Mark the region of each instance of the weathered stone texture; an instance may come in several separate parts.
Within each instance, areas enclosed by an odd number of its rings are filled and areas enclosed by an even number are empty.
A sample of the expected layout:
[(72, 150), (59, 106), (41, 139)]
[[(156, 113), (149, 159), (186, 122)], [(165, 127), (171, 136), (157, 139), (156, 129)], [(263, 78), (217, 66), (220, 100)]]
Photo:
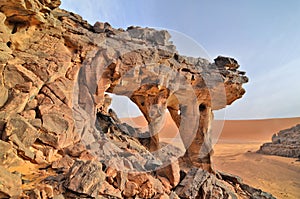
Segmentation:
[[(170, 39), (170, 35), (167, 31), (136, 27), (130, 27), (126, 30), (112, 28), (108, 23), (97, 22), (93, 27), (76, 14), (59, 9), (60, 0), (1, 0), (0, 5), (0, 168), (0, 197), (23, 198), (131, 198), (175, 198), (184, 197), (191, 198), (202, 197), (229, 198), (228, 194), (245, 195), (250, 199), (253, 195), (250, 188), (232, 191), (225, 188), (225, 184), (235, 189), (232, 185), (232, 178), (217, 180), (211, 165), (210, 123), (213, 117), (212, 110), (220, 109), (242, 97), (245, 91), (241, 86), (248, 81), (244, 73), (237, 70), (239, 66), (235, 59), (219, 56), (213, 63), (201, 58), (192, 58), (179, 55)], [(121, 123), (114, 111), (108, 109), (111, 100), (105, 92), (128, 96), (140, 109), (149, 123), (149, 132), (142, 131)], [(187, 151), (183, 156), (180, 150), (170, 145), (166, 147), (160, 143), (156, 134), (164, 118), (166, 108), (170, 111), (172, 118), (178, 127)], [(186, 162), (189, 167), (181, 168), (178, 161), (179, 157)]]
[(297, 125), (288, 129), (282, 130), (278, 133), (273, 135), (272, 140), (272, 142), (263, 144), (258, 151), (258, 153), (281, 156), (285, 157), (300, 158), (300, 124)]

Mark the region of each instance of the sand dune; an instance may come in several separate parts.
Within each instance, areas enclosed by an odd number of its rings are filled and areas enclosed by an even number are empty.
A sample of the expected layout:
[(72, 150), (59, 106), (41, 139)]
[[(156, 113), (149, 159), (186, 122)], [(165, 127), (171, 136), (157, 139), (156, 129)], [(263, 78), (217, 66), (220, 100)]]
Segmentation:
[[(162, 138), (171, 138), (176, 137), (178, 133), (178, 129), (176, 125), (173, 121), (169, 113), (167, 111), (167, 117), (165, 118), (165, 122), (159, 133), (159, 136)], [(139, 117), (129, 118), (121, 118), (122, 121), (127, 123), (135, 127), (145, 129), (147, 128), (147, 123), (146, 119), (142, 116), (137, 116)]]
[[(214, 138), (219, 138), (219, 142), (249, 142), (266, 141), (270, 141), (273, 134), (279, 132), (280, 130), (289, 128), (295, 125), (300, 123), (300, 117), (293, 118), (279, 118), (273, 119), (251, 120), (215, 120), (212, 125), (212, 133)], [(177, 127), (168, 113), (165, 120), (165, 124), (162, 128), (159, 134), (161, 138), (171, 138), (175, 137), (178, 133)], [(147, 122), (143, 116), (132, 118), (123, 118), (122, 121), (126, 122), (133, 126), (138, 127), (147, 128)]]
[[(254, 120), (229, 120), (225, 121), (220, 138), (220, 141), (243, 141), (241, 142), (248, 141), (270, 141), (273, 134), (277, 133), (281, 130), (289, 128), (295, 125), (300, 123), (300, 116), (295, 118), (286, 118)], [(215, 121), (214, 124), (216, 126), (220, 125), (221, 121)]]

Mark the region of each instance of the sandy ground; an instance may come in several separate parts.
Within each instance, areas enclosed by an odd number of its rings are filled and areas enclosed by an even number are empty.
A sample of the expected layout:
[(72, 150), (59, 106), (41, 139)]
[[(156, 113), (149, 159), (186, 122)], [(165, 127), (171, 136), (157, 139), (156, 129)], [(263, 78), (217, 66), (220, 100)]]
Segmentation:
[[(289, 128), (300, 123), (300, 117), (296, 118), (284, 118), (276, 119), (254, 120), (242, 120), (220, 121), (214, 121), (213, 126), (213, 135), (217, 142), (214, 147), (215, 152), (213, 157), (213, 161), (215, 169), (221, 171), (237, 175), (241, 177), (244, 181), (246, 183), (254, 187), (259, 188), (270, 193), (278, 199), (289, 198), (296, 199), (300, 199), (300, 162), (295, 159), (273, 156), (263, 155), (255, 153), (259, 148), (262, 143), (270, 142), (273, 134), (279, 132), (280, 130)], [(162, 127), (160, 134), (161, 141), (171, 143), (182, 149), (183, 145), (178, 140), (179, 137), (177, 129), (174, 123), (170, 117), (167, 116), (164, 127)], [(143, 117), (122, 119), (134, 126), (143, 127), (147, 126), (147, 123)]]
[(289, 198), (300, 199), (300, 162), (295, 159), (282, 157), (263, 155), (255, 153), (255, 152), (262, 143), (236, 143), (238, 144), (230, 143), (219, 143), (214, 146), (215, 152), (213, 158), (213, 162), (216, 170), (222, 171), (240, 176), (245, 183), (270, 193), (278, 199), (285, 198)]
[[(300, 199), (300, 161), (296, 161), (298, 159), (258, 154), (256, 152), (259, 148), (262, 142), (256, 142), (233, 143), (232, 141), (229, 143), (217, 143), (214, 147), (214, 154), (212, 159), (213, 165), (215, 170), (236, 175), (242, 178), (245, 183), (254, 187), (265, 191), (272, 194), (275, 197), (279, 199)], [(182, 149), (183, 146), (179, 139), (175, 139), (161, 138), (162, 141), (176, 146)]]
[(300, 163), (297, 159), (274, 156), (265, 155), (254, 153), (258, 150), (262, 143), (270, 142), (273, 134), (279, 132), (280, 130), (289, 128), (300, 123), (300, 117), (296, 118), (284, 118), (278, 119), (231, 121), (225, 121), (225, 124), (221, 121), (217, 121), (213, 124), (217, 126), (221, 123), (220, 122), (224, 124), (218, 142), (214, 147), (214, 151), (213, 162), (216, 170), (222, 171), (240, 176), (244, 181), (245, 183), (268, 192), (279, 199), (287, 198), (298, 199), (300, 198)]

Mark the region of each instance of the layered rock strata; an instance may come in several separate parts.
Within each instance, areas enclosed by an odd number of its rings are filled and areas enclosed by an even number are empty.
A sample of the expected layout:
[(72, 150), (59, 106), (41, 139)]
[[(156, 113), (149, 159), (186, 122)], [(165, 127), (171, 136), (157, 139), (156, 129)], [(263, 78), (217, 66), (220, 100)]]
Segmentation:
[(297, 125), (288, 129), (282, 130), (276, 134), (274, 134), (272, 138), (272, 142), (266, 143), (262, 145), (258, 151), (258, 153), (281, 156), (286, 157), (296, 158), (300, 158), (300, 124)]
[[(107, 23), (98, 22), (93, 26), (89, 24), (78, 15), (59, 9), (60, 1), (28, 0), (2, 0), (0, 4), (0, 135), (0, 180), (0, 198), (187, 198), (223, 198), (250, 197), (272, 198), (271, 195), (243, 184), (239, 178), (224, 174), (216, 175), (212, 168), (210, 160), (211, 148), (209, 133), (212, 111), (223, 108), (242, 96), (245, 92), (241, 85), (248, 81), (243, 72), (238, 71), (239, 64), (232, 58), (219, 57), (212, 63), (204, 59), (180, 56), (172, 43), (168, 32), (145, 28), (131, 27), (126, 30), (114, 29)], [(107, 110), (111, 100), (105, 92), (126, 96), (136, 103), (149, 123), (149, 132), (143, 132), (126, 124), (121, 124), (113, 110)], [(157, 133), (167, 108), (178, 127), (187, 151), (183, 152), (171, 145), (159, 143)], [(180, 163), (187, 165), (184, 169)]]

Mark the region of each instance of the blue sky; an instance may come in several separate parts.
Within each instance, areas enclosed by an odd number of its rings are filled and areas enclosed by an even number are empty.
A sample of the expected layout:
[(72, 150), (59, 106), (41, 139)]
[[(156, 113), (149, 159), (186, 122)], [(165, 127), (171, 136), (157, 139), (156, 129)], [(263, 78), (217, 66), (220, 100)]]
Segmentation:
[[(250, 82), (244, 86), (247, 92), (244, 97), (226, 108), (225, 119), (253, 119), (287, 117), (295, 117), (300, 116), (300, 1), (296, 0), (285, 1), (281, 0), (253, 0), (249, 1), (235, 0), (212, 0), (208, 1), (196, 0), (192, 1), (166, 0), (153, 0), (149, 1), (131, 0), (62, 0), (62, 8), (79, 14), (90, 23), (93, 24), (97, 21), (108, 22), (115, 28), (125, 28), (132, 25), (147, 27), (158, 27), (177, 31), (191, 39), (204, 48), (211, 59), (219, 55), (231, 56), (237, 59), (241, 65), (241, 69), (247, 72)], [(183, 46), (177, 41), (181, 53), (195, 56), (199, 51)]]

